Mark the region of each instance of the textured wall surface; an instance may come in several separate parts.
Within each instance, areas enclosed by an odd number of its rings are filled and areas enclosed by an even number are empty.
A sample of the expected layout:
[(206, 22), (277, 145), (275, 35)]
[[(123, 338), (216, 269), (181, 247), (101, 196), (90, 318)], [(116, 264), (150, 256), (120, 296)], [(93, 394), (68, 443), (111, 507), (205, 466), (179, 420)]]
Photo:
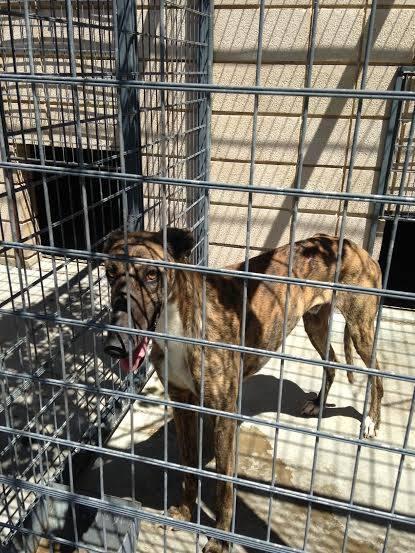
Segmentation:
[[(331, 88), (354, 88), (360, 86), (364, 45), (371, 2), (360, 0), (321, 0), (317, 23), (315, 59), (311, 78), (312, 86)], [(345, 191), (348, 167), (357, 106), (356, 99), (311, 98), (305, 140), (304, 164), (301, 187), (311, 190)], [(266, 0), (261, 76), (261, 85), (273, 87), (301, 87), (305, 85), (306, 66), (312, 10), (310, 0)], [(292, 187), (295, 179), (303, 102), (302, 97), (262, 96), (259, 101), (254, 185)], [(225, 85), (254, 85), (255, 67), (259, 17), (259, 0), (215, 0), (213, 82)], [(249, 184), (254, 98), (247, 95), (213, 94), (211, 179), (219, 182)], [(392, 89), (397, 66), (414, 63), (415, 0), (379, 0), (377, 9), (366, 88), (377, 90)], [(210, 227), (211, 263), (222, 264), (225, 258), (232, 262), (243, 258), (247, 210), (247, 194), (214, 190), (211, 195)], [(389, 112), (388, 102), (379, 100), (364, 100), (351, 190), (366, 193), (376, 190), (382, 158), (385, 130)], [(68, 86), (48, 88), (48, 99), (44, 87), (38, 86), (44, 145), (76, 147), (72, 89)], [(292, 202), (289, 198), (255, 194), (253, 200), (252, 252), (282, 244), (288, 241)], [(116, 109), (114, 99), (91, 87), (79, 87), (79, 109), (85, 121), (109, 110), (114, 115), (109, 124), (98, 120), (91, 134), (86, 123), (80, 126), (85, 147), (108, 150), (117, 148)], [(101, 23), (109, 29), (101, 32), (81, 25), (75, 48), (83, 48), (83, 62), (77, 59), (77, 74), (114, 71), (110, 15), (101, 12)], [(14, 84), (3, 85), (9, 131), (14, 132), (13, 145), (22, 156), (22, 141), (19, 135), (20, 125), (26, 127), (25, 141), (35, 145), (37, 141), (33, 105), (33, 92), (30, 85), (23, 83), (19, 85), (19, 99)], [(341, 202), (301, 199), (296, 237), (301, 238), (316, 232), (337, 233), (340, 225)], [(64, 22), (52, 32), (52, 27), (42, 26), (42, 42), (38, 26), (33, 27), (36, 71), (47, 73), (70, 72), (68, 55), (61, 55), (58, 66), (51, 47), (58, 42), (63, 53), (67, 50), (67, 31)], [(21, 18), (13, 19), (13, 38), (9, 30), (6, 16), (2, 16), (1, 39), (1, 70), (23, 72), (29, 71), (25, 36)], [(348, 236), (365, 245), (371, 221), (369, 206), (350, 202), (346, 230)], [(29, 195), (22, 191), (17, 194), (23, 237), (34, 233), (36, 225)], [(2, 175), (0, 175), (0, 191), (4, 196), (0, 199), (4, 236), (11, 237)], [(156, 10), (149, 10), (146, 33), (157, 34), (158, 22)], [(157, 148), (144, 153), (145, 171), (152, 172), (152, 159), (161, 155)], [(99, 63), (89, 53), (90, 44), (99, 44), (101, 49)], [(144, 122), (143, 131), (158, 134), (156, 121)], [(382, 228), (380, 224), (375, 256), (379, 252)], [(10, 53), (13, 40), (16, 57), (14, 66)], [(144, 48), (143, 57), (155, 55)], [(48, 9), (39, 3), (38, 13)], [(47, 129), (52, 122), (55, 129), (51, 134)], [(23, 108), (19, 114), (18, 98)], [(16, 187), (21, 176), (16, 175)], [(82, 24), (81, 11), (77, 17)]]
[[(328, 88), (360, 88), (364, 41), (367, 32), (370, 2), (357, 0), (341, 1), (321, 1), (317, 24), (315, 61), (312, 73), (312, 86)], [(304, 169), (301, 186), (311, 190), (345, 191), (357, 104), (357, 100), (312, 98), (309, 103), (309, 114), (305, 143)], [(261, 77), (261, 85), (273, 87), (304, 87), (312, 2), (271, 0), (266, 2)], [(301, 121), (302, 97), (260, 97), (256, 138), (257, 143), (254, 185), (293, 187)], [(253, 85), (255, 81), (255, 63), (259, 16), (259, 2), (254, 0), (236, 1), (222, 0), (215, 3), (214, 79), (216, 83), (238, 85)], [(223, 182), (248, 184), (249, 180), (252, 127), (253, 97), (217, 94), (213, 100), (212, 155), (212, 179)], [(397, 66), (414, 63), (415, 0), (397, 1), (378, 1), (367, 83), (367, 89), (382, 90), (393, 88)], [(212, 262), (220, 264), (223, 259), (238, 260), (244, 257), (247, 196), (242, 193), (217, 191), (212, 194), (210, 238)], [(386, 101), (364, 100), (351, 190), (366, 193), (376, 190), (382, 158), (385, 129), (390, 110)], [(282, 244), (288, 240), (292, 203), (290, 199), (256, 194), (253, 198), (253, 225), (251, 241), (253, 251)], [(339, 229), (341, 204), (336, 201), (300, 200), (297, 237), (302, 238), (316, 232), (336, 233)], [(346, 226), (347, 236), (364, 245), (370, 227), (370, 211), (367, 205), (350, 202)], [(377, 256), (381, 241), (381, 231), (374, 250)]]

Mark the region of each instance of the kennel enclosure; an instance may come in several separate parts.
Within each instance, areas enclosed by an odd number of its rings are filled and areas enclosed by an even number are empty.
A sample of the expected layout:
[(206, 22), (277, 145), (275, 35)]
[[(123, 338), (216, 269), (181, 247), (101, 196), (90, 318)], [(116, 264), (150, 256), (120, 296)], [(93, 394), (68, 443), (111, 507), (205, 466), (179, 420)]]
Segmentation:
[[(160, 10), (150, 3), (139, 8), (133, 2), (45, 2), (38, 4), (24, 2), (3, 7), (1, 32), (4, 69), (17, 73), (59, 75), (59, 84), (2, 81), (2, 161), (32, 166), (23, 174), (6, 170), (2, 207), (2, 240), (29, 245), (15, 252), (6, 246), (2, 253), (9, 280), (3, 291), (2, 308), (20, 311), (23, 317), (19, 323), (2, 313), (8, 333), (2, 339), (3, 424), (29, 433), (39, 430), (54, 441), (34, 441), (25, 434), (3, 435), (2, 471), (34, 483), (71, 482), (73, 492), (73, 471), (83, 467), (85, 454), (72, 463), (73, 447), (54, 442), (60, 438), (85, 444), (102, 444), (128, 409), (128, 400), (114, 395), (114, 391), (127, 391), (132, 383), (123, 383), (116, 369), (101, 362), (97, 337), (86, 327), (52, 323), (55, 316), (86, 320), (91, 316), (94, 324), (102, 324), (107, 318), (107, 291), (98, 262), (91, 258), (67, 257), (65, 251), (100, 251), (108, 234), (126, 223), (131, 230), (159, 228), (163, 204), (166, 223), (190, 226), (199, 238), (192, 259), (202, 259), (205, 194), (178, 187), (165, 193), (158, 183), (149, 184), (144, 194), (142, 180), (111, 180), (116, 173), (183, 178), (206, 177), (207, 94), (201, 93), (101, 86), (101, 81), (115, 79), (128, 82), (132, 79), (201, 82), (207, 81), (207, 18), (203, 11), (174, 5), (163, 10), (163, 41), (160, 41)], [(22, 522), (38, 497), (29, 491), (4, 485), (2, 507), (3, 539), (8, 543), (15, 523)], [(69, 84), (73, 78), (98, 80), (98, 85)], [(92, 385), (97, 390), (106, 381), (107, 394), (101, 395), (87, 390)], [(53, 174), (38, 173), (39, 163), (53, 167)], [(146, 376), (135, 378), (136, 389), (142, 389)], [(61, 380), (76, 387), (69, 389), (56, 382)], [(30, 373), (30, 379), (20, 379), (20, 372)], [(30, 312), (42, 317), (38, 320), (28, 318)], [(91, 173), (79, 176), (78, 170)]]
[[(203, 523), (200, 496), (195, 523), (180, 523), (167, 517), (169, 489), (177, 475), (189, 469), (169, 458), (168, 411), (172, 404), (165, 393), (154, 396), (146, 385), (154, 371), (148, 361), (139, 373), (126, 378), (101, 350), (109, 319), (108, 289), (102, 264), (104, 242), (112, 230), (158, 230), (169, 225), (191, 228), (196, 243), (187, 270), (256, 279), (258, 275), (217, 268), (279, 244), (301, 238), (309, 226), (314, 233), (329, 227), (343, 239), (351, 234), (378, 257), (381, 250), (382, 225), (389, 224), (389, 241), (383, 245), (384, 304), (393, 299), (413, 308), (414, 290), (388, 284), (399, 225), (414, 218), (414, 67), (399, 68), (393, 89), (375, 88), (373, 73), (379, 63), (376, 41), (387, 8), (374, 1), (355, 10), (362, 27), (353, 79), (347, 69), (334, 85), (319, 86), (317, 77), (330, 62), (324, 49), (324, 28), (332, 28), (341, 7), (327, 8), (322, 1), (305, 2), (298, 9), (259, 2), (244, 9), (224, 3), (216, 7), (215, 25), (224, 44), (213, 43), (214, 4), (206, 0), (150, 1), (38, 1), (1, 2), (1, 166), (5, 178), (1, 191), (2, 286), (1, 419), (1, 547), (31, 551), (28, 538), (38, 533), (30, 522), (48, 498), (67, 502), (71, 529), (65, 536), (55, 529), (47, 536), (51, 543), (80, 545), (92, 551), (108, 551), (106, 539), (98, 546), (84, 543), (78, 527), (76, 506), (189, 531), (200, 550), (200, 534), (227, 539), (238, 546), (264, 551), (307, 551), (314, 526), (328, 509), (342, 516), (339, 551), (353, 550), (355, 521), (375, 522), (383, 536), (378, 550), (387, 551), (396, 530), (401, 530), (404, 551), (415, 522), (412, 512), (396, 510), (403, 484), (412, 481), (406, 465), (414, 456), (413, 420), (414, 398), (405, 396), (399, 439), (364, 441), (358, 429), (354, 436), (326, 429), (322, 410), (314, 426), (285, 417), (282, 381), (295, 362), (318, 368), (322, 362), (288, 342), (285, 319), (283, 348), (278, 352), (256, 352), (273, 360), (280, 383), (275, 395), (272, 421), (243, 412), (244, 384), (236, 413), (227, 414), (240, 422), (271, 428), (272, 469), (267, 480), (238, 475), (238, 463), (231, 478), (239, 495), (247, 490), (267, 497), (261, 516), (265, 530), (261, 537), (239, 529), (236, 497), (230, 534)], [(141, 506), (107, 502), (105, 463), (109, 460), (128, 464), (130, 499), (141, 502), (136, 493), (142, 464), (158, 466), (162, 500), (158, 514)], [(397, 466), (389, 507), (354, 500), (360, 467), (367, 451), (394, 456)], [(319, 462), (326, 443), (351, 449), (353, 470), (347, 497), (317, 491)], [(312, 450), (308, 489), (284, 485), (278, 451), (295, 435), (300, 435)], [(134, 450), (137, 401), (161, 408), (164, 425), (160, 458), (150, 449), (143, 455)], [(374, 136), (381, 156), (377, 178), (365, 188), (356, 188), (355, 176), (366, 162), (364, 151), (367, 123), (376, 118), (373, 106), (384, 111), (382, 131)], [(272, 523), (281, 500), (304, 507), (303, 539), (292, 536), (292, 543), (275, 539)], [(303, 47), (300, 77), (287, 85), (279, 68), (293, 63), (287, 53), (297, 44)], [(126, 452), (108, 446), (108, 441), (122, 420), (130, 420), (130, 446)], [(383, 367), (384, 382), (402, 382), (413, 392), (414, 376), (409, 368)], [(100, 483), (94, 494), (84, 492), (78, 484), (90, 463), (96, 465)], [(348, 138), (343, 161), (330, 160), (333, 135), (343, 131)], [(203, 465), (201, 451), (197, 473), (200, 493), (217, 478)], [(319, 136), (326, 136), (324, 171), (313, 156)], [(195, 337), (184, 337), (190, 347), (230, 348)], [(279, 277), (282, 283), (322, 286), (293, 276), (291, 257), (288, 277)], [(288, 39), (273, 53), (272, 35), (275, 31)], [(364, 380), (361, 414), (366, 413), (370, 389)], [(202, 399), (197, 411), (201, 430), (204, 414), (210, 414)], [(281, 158), (272, 174), (270, 152), (274, 147)], [(331, 289), (361, 293), (338, 283), (338, 270)], [(270, 220), (273, 231), (266, 240), (260, 233)], [(246, 352), (242, 330), (241, 342), (232, 346), (240, 353)], [(286, 160), (285, 141), (292, 143), (291, 162)], [(163, 533), (162, 548), (168, 550), (171, 534)], [(356, 364), (355, 374), (377, 374)], [(244, 448), (244, 433), (238, 429), (238, 448)], [(238, 52), (232, 41), (243, 35), (243, 43)], [(340, 378), (351, 368), (338, 362)], [(329, 329), (335, 334), (338, 323), (333, 314)], [(294, 113), (282, 121), (279, 115), (289, 108)], [(382, 305), (376, 335), (386, 314)], [(322, 104), (329, 115), (318, 118)], [(316, 184), (314, 170), (324, 177)]]

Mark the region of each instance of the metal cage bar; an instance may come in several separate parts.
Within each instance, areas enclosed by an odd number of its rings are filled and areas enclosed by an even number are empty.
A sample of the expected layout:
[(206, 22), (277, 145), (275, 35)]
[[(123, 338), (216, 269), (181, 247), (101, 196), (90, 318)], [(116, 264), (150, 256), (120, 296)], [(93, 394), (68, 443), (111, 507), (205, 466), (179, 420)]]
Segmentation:
[[(257, 26), (249, 31), (255, 35), (255, 85), (213, 84), (213, 2), (209, 0), (108, 0), (6, 1), (0, 12), (1, 24), (0, 166), (3, 170), (0, 254), (5, 293), (0, 296), (0, 313), (10, 328), (0, 352), (0, 481), (1, 487), (0, 546), (31, 552), (34, 541), (48, 536), (50, 549), (58, 544), (109, 553), (111, 536), (104, 520), (100, 545), (84, 543), (80, 526), (80, 507), (163, 527), (162, 550), (170, 550), (170, 527), (188, 532), (197, 553), (202, 547), (202, 535), (258, 551), (287, 552), (309, 551), (314, 515), (329, 511), (343, 519), (339, 551), (349, 551), (353, 524), (376, 523), (386, 553), (394, 530), (414, 533), (414, 513), (400, 513), (398, 501), (407, 459), (414, 459), (413, 436), (414, 393), (407, 402), (402, 443), (363, 439), (363, 424), (357, 437), (325, 429), (321, 402), (314, 427), (282, 417), (283, 382), (293, 363), (338, 370), (367, 378), (361, 417), (364, 421), (375, 376), (414, 389), (415, 375), (394, 367), (376, 368), (385, 298), (415, 302), (415, 292), (387, 289), (399, 221), (412, 218), (415, 204), (412, 186), (415, 124), (414, 68), (399, 68), (394, 90), (371, 90), (367, 85), (378, 14), (377, 1), (366, 6), (354, 88), (323, 88), (314, 85), (318, 28), (326, 5), (314, 0), (306, 6), (310, 16), (304, 68), (304, 86), (262, 86), (269, 10), (281, 9), (262, 1), (247, 10), (257, 11)], [(304, 172), (311, 103), (318, 98), (353, 100), (342, 188), (338, 191), (305, 188)], [(147, 384), (155, 371), (148, 358), (139, 371), (125, 376), (117, 363), (102, 355), (104, 332), (122, 332), (128, 336), (128, 363), (133, 366), (133, 340), (151, 340), (164, 344), (163, 382), (168, 382), (173, 348), (200, 349), (200, 396), (194, 404), (169, 398), (167, 385), (159, 396), (152, 394)], [(262, 185), (257, 178), (261, 101), (279, 97), (302, 99), (293, 185)], [(243, 97), (252, 104), (248, 183), (213, 181), (211, 169), (212, 113), (213, 98)], [(328, 282), (298, 277), (294, 271), (294, 244), (298, 235), (299, 201), (337, 201), (339, 246), (333, 278)], [(393, 227), (381, 289), (339, 282), (350, 204), (356, 204), (369, 215), (368, 250), (373, 253), (381, 219), (390, 219)], [(335, 331), (335, 299), (345, 293), (373, 296), (379, 300), (371, 359), (365, 368), (330, 357), (330, 337)], [(254, 197), (291, 200), (287, 275), (266, 275), (250, 270), (254, 228), (254, 201)], [(323, 360), (310, 357), (289, 347), (289, 309), (293, 288), (303, 285), (332, 295)], [(241, 265), (219, 268), (210, 264), (210, 197), (219, 191), (239, 193), (244, 211), (243, 259)], [(246, 323), (249, 307), (249, 287), (253, 282), (286, 287), (281, 350), (247, 346)], [(383, 152), (376, 192), (357, 192), (353, 189), (365, 102), (382, 100), (390, 107), (385, 137), (378, 140)], [(234, 279), (241, 287), (240, 334), (236, 343), (208, 339), (208, 279)], [(243, 368), (248, 355), (278, 362), (279, 386), (271, 419), (243, 412)], [(142, 466), (159, 470), (162, 495), (162, 515), (135, 503), (122, 505), (107, 499), (106, 463), (113, 461), (128, 467), (128, 494), (137, 502)], [(195, 336), (179, 332), (168, 308), (167, 270), (200, 276), (200, 326)], [(158, 269), (162, 274), (164, 307), (154, 328), (135, 328), (132, 315), (132, 268), (133, 264)], [(356, 500), (359, 471), (367, 453), (392, 457), (397, 461), (389, 508)], [(235, 355), (239, 362), (238, 392), (233, 411), (210, 406), (206, 391), (207, 353)], [(318, 469), (325, 443), (353, 450), (353, 469), (347, 494), (341, 498), (318, 492)], [(313, 450), (308, 489), (285, 486), (276, 469), (285, 437), (299, 436)], [(266, 430), (271, 434), (272, 466), (270, 478), (241, 474), (242, 423)], [(230, 474), (214, 473), (204, 462), (208, 418), (231, 422), (234, 428), (235, 454)], [(174, 458), (169, 427), (170, 408), (187, 414), (197, 428), (196, 465), (186, 466)], [(110, 322), (110, 298), (102, 262), (118, 261), (125, 266), (128, 328)], [(204, 522), (206, 489), (217, 483), (233, 485), (231, 524), (226, 530)], [(135, 450), (137, 402), (146, 408), (160, 409), (162, 426), (159, 452)], [(176, 475), (196, 478), (197, 509), (195, 522), (173, 518), (168, 511)], [(294, 545), (279, 543), (272, 526), (281, 501), (301, 506), (304, 523)], [(30, 524), (44, 503), (55, 500), (67, 503), (69, 535), (37, 530)], [(239, 496), (244, 493), (265, 497), (261, 538), (238, 527)], [(163, 256), (157, 260), (128, 255), (128, 232), (136, 230), (161, 231)], [(189, 227), (195, 240), (188, 262), (170, 261), (167, 226)], [(113, 230), (123, 231), (124, 256), (105, 253), (104, 244)], [(128, 449), (113, 448), (108, 442), (120, 423), (128, 420)], [(92, 497), (80, 487), (81, 477), (91, 465), (97, 470), (97, 487)], [(31, 198), (37, 211), (25, 228), (20, 200)], [(325, 370), (320, 383), (325, 389)]]
[[(119, 228), (157, 228), (160, 223), (160, 212), (168, 210), (168, 224), (191, 221), (200, 241), (206, 234), (202, 229), (206, 225), (205, 192), (197, 189), (187, 201), (183, 193), (186, 189), (170, 190), (163, 209), (158, 184), (143, 187), (142, 174), (153, 176), (195, 178), (208, 175), (207, 144), (208, 93), (200, 92), (189, 102), (187, 93), (168, 92), (168, 132), (159, 125), (160, 94), (156, 91), (148, 93), (133, 87), (110, 89), (101, 86), (102, 79), (156, 81), (160, 74), (157, 28), (153, 25), (156, 6), (126, 2), (43, 2), (37, 6), (27, 0), (2, 10), (2, 59), (6, 66), (11, 57), (15, 77), (21, 74), (20, 59), (25, 77), (21, 83), (1, 83), (2, 127), (3, 146), (1, 160), (16, 165), (30, 161), (36, 169), (19, 182), (11, 170), (9, 191), (1, 198), (8, 199), (16, 233), (6, 236), (2, 210), (2, 255), (9, 267), (9, 254), (13, 252), (20, 282), (18, 289), (9, 277), (9, 300), (2, 301), (2, 305), (33, 307), (32, 296), (40, 290), (40, 309), (45, 316), (54, 311), (60, 317), (64, 303), (71, 316), (102, 323), (108, 315), (106, 286), (98, 263), (92, 259), (68, 258), (64, 251), (72, 246), (86, 252), (100, 251), (108, 234)], [(101, 448), (128, 412), (132, 415), (133, 400), (113, 393), (141, 391), (154, 370), (149, 367), (133, 378), (123, 379), (115, 365), (103, 366), (99, 357), (103, 334), (59, 325), (54, 328), (62, 334), (57, 352), (52, 350), (56, 334), (45, 321), (38, 324), (28, 320), (26, 335), (16, 326), (17, 343), (2, 350), (2, 369), (9, 366), (18, 351), (22, 363), (27, 355), (33, 369), (28, 379), (2, 376), (2, 407), (8, 427), (44, 433), (48, 423), (54, 430), (33, 456), (34, 441), (17, 434), (13, 436), (6, 434), (8, 446), (2, 450), (2, 470), (7, 472), (7, 458), (14, 459), (15, 475), (36, 482), (68, 482), (73, 493), (77, 476), (95, 457), (82, 450), (82, 444), (94, 444)], [(205, 7), (194, 15), (190, 24), (181, 19), (168, 32), (168, 44), (181, 43), (185, 49), (166, 52), (169, 80), (181, 74), (184, 82), (208, 83), (208, 33), (204, 29), (201, 43), (195, 43), (193, 27), (205, 25)], [(22, 525), (39, 506), (39, 496), (3, 485), (2, 540), (10, 544), (19, 526), (24, 548), (28, 550), (27, 533)], [(40, 208), (45, 200), (46, 213), (39, 212), (30, 232), (21, 237), (15, 196), (21, 192), (35, 196)], [(51, 265), (36, 251), (38, 275), (33, 281), (26, 270), (24, 250), (6, 247), (8, 237), (36, 247), (59, 247), (61, 255), (50, 255)], [(44, 389), (30, 377), (57, 377), (59, 364), (63, 370), (61, 382), (88, 385), (73, 394), (68, 388), (54, 384)], [(49, 163), (55, 167), (99, 171), (96, 176), (47, 175), (41, 168)], [(28, 83), (26, 79), (48, 71), (59, 74), (60, 83)], [(81, 450), (63, 447), (52, 440), (61, 437), (78, 440)], [(26, 406), (25, 421), (14, 418), (15, 403), (22, 400)], [(35, 117), (27, 117), (22, 107), (31, 97), (35, 100)], [(48, 280), (53, 277), (55, 293), (53, 309), (47, 308), (50, 291)], [(112, 391), (110, 395), (90, 391), (91, 377), (96, 391), (106, 382)], [(202, 130), (206, 137), (199, 142), (184, 140)], [(181, 109), (197, 114), (185, 126)], [(100, 497), (104, 498), (103, 464), (100, 460)], [(160, 170), (160, 147), (165, 147), (165, 171)], [(74, 538), (78, 543), (76, 513), (72, 506)], [(36, 352), (44, 343), (43, 333), (47, 336), (47, 351), (40, 356)], [(133, 183), (122, 178), (122, 174), (135, 174), (139, 180)], [(200, 246), (194, 250), (193, 261), (202, 262)], [(168, 14), (180, 12), (181, 7), (168, 4)], [(40, 399), (31, 408), (27, 402), (37, 393)], [(99, 81), (89, 86), (84, 80), (88, 75)], [(108, 171), (116, 178), (107, 180), (101, 171)], [(26, 448), (31, 455), (27, 462), (21, 457)], [(83, 84), (69, 83), (68, 79), (82, 78)], [(193, 158), (198, 160), (200, 171), (190, 163)], [(13, 117), (17, 105), (18, 125)], [(108, 545), (104, 527), (104, 549)], [(11, 51), (4, 47), (9, 38)], [(66, 411), (62, 420), (61, 405)], [(68, 303), (61, 298), (66, 292)]]

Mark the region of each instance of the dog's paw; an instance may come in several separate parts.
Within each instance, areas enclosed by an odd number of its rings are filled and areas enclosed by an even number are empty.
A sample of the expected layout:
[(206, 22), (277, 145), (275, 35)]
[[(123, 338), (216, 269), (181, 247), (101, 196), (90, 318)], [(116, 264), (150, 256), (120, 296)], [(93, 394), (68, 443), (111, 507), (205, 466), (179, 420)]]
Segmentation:
[(306, 416), (318, 416), (319, 411), (320, 407), (319, 403), (318, 403), (314, 400), (308, 400), (304, 405), (301, 412), (301, 415)]
[(213, 538), (211, 538), (206, 544), (203, 549), (201, 553), (228, 553), (229, 549), (229, 547), (227, 543), (219, 541)]
[(363, 435), (364, 438), (372, 438), (376, 436), (376, 425), (372, 418), (370, 416), (366, 416), (365, 419), (362, 424), (364, 428)]

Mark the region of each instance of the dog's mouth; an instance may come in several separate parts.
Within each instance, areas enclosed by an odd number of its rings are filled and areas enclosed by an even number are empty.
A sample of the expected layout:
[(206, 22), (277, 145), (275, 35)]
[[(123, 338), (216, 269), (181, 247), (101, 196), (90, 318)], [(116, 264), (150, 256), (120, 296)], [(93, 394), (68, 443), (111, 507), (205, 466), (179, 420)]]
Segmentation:
[(149, 347), (150, 343), (150, 339), (147, 337), (143, 337), (133, 351), (131, 356), (129, 355), (126, 357), (120, 359), (120, 367), (122, 371), (126, 374), (137, 371), (142, 365), (146, 357)]
[[(144, 362), (151, 348), (151, 344), (152, 342), (150, 337), (141, 337), (132, 352), (121, 357), (119, 362), (122, 372), (127, 375), (140, 369)], [(151, 331), (155, 331), (160, 314), (160, 306), (156, 311), (153, 320), (148, 329)]]

